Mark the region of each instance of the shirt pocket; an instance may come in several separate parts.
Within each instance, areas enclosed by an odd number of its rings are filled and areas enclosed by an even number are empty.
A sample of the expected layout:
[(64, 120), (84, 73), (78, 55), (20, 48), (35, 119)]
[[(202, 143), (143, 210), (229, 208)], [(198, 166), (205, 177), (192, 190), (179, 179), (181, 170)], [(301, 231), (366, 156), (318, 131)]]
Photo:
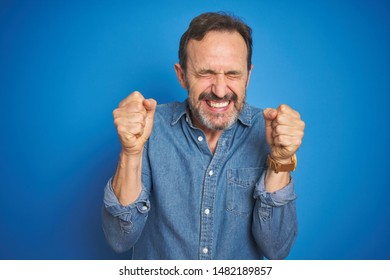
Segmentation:
[(254, 188), (260, 177), (263, 171), (263, 168), (243, 168), (239, 169), (227, 169), (227, 192), (226, 201), (227, 211), (238, 215), (242, 215), (246, 216), (252, 213), (255, 201), (253, 197)]

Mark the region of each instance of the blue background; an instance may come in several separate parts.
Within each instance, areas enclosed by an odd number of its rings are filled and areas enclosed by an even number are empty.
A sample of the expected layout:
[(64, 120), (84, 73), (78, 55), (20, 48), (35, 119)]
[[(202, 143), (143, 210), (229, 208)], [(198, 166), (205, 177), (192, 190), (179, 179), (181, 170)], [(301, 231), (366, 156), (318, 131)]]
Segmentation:
[(303, 146), (298, 153), (299, 166), (295, 174), (300, 233), (288, 259), (390, 259), (389, 184), (389, 137), (390, 3), (384, 0), (364, 1), (244, 1), (223, 0), (193, 1), (8, 1), (0, 0), (0, 183), (0, 259), (124, 259), (130, 255), (113, 253), (104, 240), (100, 222), (100, 210), (104, 185), (115, 170), (120, 148), (112, 118), (112, 111), (122, 99), (135, 89), (161, 103), (184, 99), (186, 95), (177, 82), (173, 69), (180, 37), (193, 17), (203, 12), (225, 10), (240, 16), (253, 28), (254, 46), (253, 62), (255, 66), (248, 92), (248, 102), (260, 107), (275, 107), (285, 102), (299, 111), (307, 125)]

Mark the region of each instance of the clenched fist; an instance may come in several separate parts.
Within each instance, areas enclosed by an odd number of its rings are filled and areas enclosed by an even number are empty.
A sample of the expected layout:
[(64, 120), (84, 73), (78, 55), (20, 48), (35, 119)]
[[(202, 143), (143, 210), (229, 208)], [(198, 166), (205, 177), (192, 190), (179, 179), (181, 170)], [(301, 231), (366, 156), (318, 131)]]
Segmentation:
[(129, 155), (138, 155), (142, 154), (143, 148), (145, 143), (151, 134), (153, 126), (154, 116), (157, 103), (154, 99), (145, 99), (141, 93), (135, 91), (123, 100), (120, 103), (118, 108), (113, 111), (114, 122), (117, 129), (118, 134), (122, 147), (122, 152), (123, 152)]
[(266, 136), (267, 142), (270, 146), (271, 150), (271, 157), (276, 161), (282, 163), (289, 163), (292, 157), (298, 149), (301, 144), (304, 133), (305, 124), (301, 119), (299, 113), (288, 106), (283, 104), (276, 109), (268, 108), (263, 111), (266, 124)]

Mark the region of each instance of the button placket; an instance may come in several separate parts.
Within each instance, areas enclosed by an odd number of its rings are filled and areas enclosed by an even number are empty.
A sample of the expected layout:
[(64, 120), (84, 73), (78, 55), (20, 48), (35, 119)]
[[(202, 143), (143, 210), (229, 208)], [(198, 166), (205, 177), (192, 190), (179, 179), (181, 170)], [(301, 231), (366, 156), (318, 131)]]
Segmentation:
[(201, 215), (201, 221), (199, 251), (199, 259), (212, 259), (213, 257), (214, 224), (214, 215), (212, 210), (214, 206), (217, 192), (217, 183), (219, 176), (218, 172), (221, 165), (226, 156), (227, 144), (229, 137), (231, 137), (231, 131), (225, 131), (220, 137), (216, 151), (211, 160), (205, 172), (203, 187), (202, 204), (201, 209), (203, 209), (203, 213)]

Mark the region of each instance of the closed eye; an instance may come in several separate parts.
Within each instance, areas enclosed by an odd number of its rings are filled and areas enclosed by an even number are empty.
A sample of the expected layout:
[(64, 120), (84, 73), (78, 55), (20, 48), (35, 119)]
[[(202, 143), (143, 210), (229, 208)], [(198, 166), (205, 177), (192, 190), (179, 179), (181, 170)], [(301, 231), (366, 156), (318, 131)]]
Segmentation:
[(204, 70), (200, 70), (197, 74), (202, 77), (208, 77), (216, 74), (217, 73), (213, 71), (208, 69), (202, 69)]
[[(203, 69), (199, 71), (198, 70), (197, 75), (200, 77), (210, 77), (218, 74), (220, 74), (210, 69)], [(236, 79), (241, 78), (242, 74), (242, 72), (241, 71), (231, 70), (232, 71), (225, 72), (224, 75), (225, 76), (230, 79)]]
[(240, 78), (242, 75), (243, 74), (239, 71), (229, 71), (226, 73), (224, 74), (229, 78), (233, 79)]

